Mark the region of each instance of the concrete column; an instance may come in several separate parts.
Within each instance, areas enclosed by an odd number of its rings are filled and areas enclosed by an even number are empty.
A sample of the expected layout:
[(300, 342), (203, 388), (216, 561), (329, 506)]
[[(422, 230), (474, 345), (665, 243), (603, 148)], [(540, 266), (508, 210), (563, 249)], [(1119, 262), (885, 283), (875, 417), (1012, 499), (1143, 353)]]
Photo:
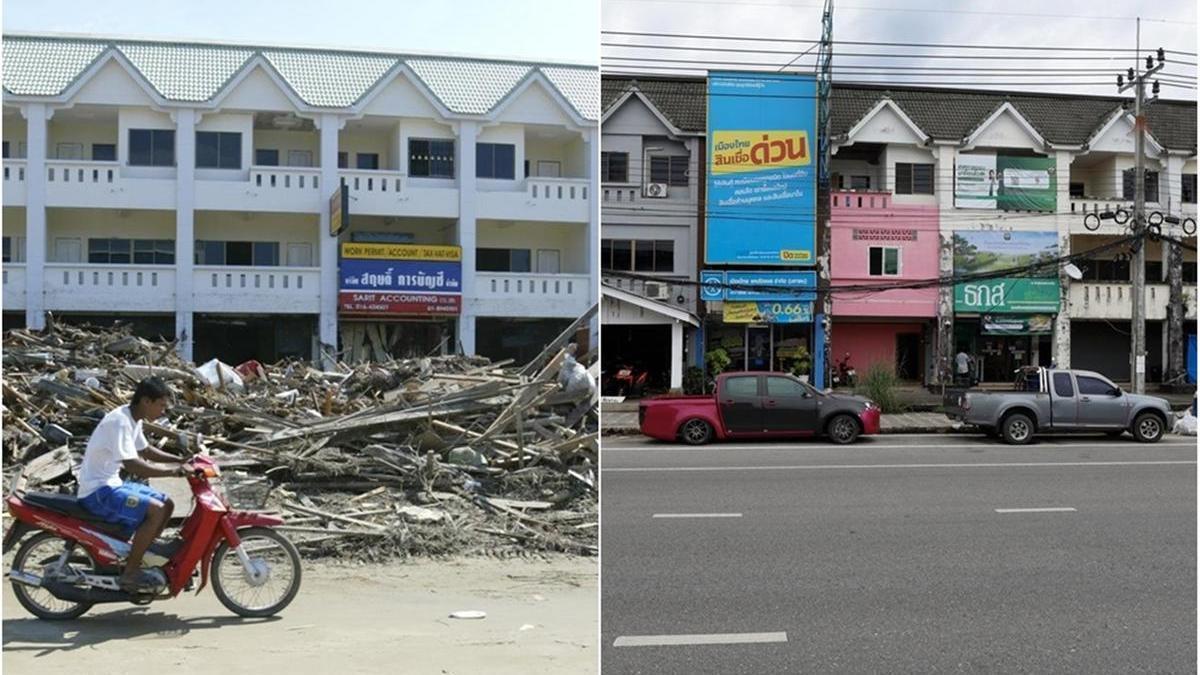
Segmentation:
[(459, 122), (457, 150), (458, 182), (460, 192), (458, 242), (462, 249), (462, 313), (458, 322), (458, 339), (464, 354), (476, 354), (475, 334), (476, 254), (477, 243), (476, 202), (476, 141), (478, 134), (478, 123), (471, 121)]
[(26, 326), (38, 331), (45, 328), (44, 283), (46, 252), (46, 186), (47, 122), (51, 111), (43, 103), (32, 103), (21, 109), (27, 121), (26, 195)]
[(682, 389), (682, 385), (684, 366), (684, 357), (683, 353), (684, 341), (683, 323), (677, 320), (671, 324), (671, 343), (670, 390), (677, 390)]
[[(935, 179), (939, 208), (939, 276), (945, 278), (953, 275), (953, 236), (954, 221), (948, 217), (954, 214), (953, 187), (953, 178), (956, 147), (943, 145), (935, 147)], [(935, 359), (935, 383), (951, 384), (953, 376), (951, 361), (954, 354), (953, 333), (954, 314), (953, 307), (953, 286), (942, 285), (939, 289), (936, 324)], [(940, 216), (944, 214), (948, 216), (945, 221)]]
[[(589, 305), (599, 302), (600, 290), (599, 246), (601, 227), (600, 215), (599, 148), (600, 130), (598, 125), (588, 131), (584, 143), (585, 161), (589, 211), (585, 250), (589, 276)], [(599, 345), (599, 312), (589, 321), (589, 331), (591, 338), (591, 344)]]
[[(318, 327), (319, 341), (327, 352), (336, 352), (338, 344), (338, 280), (339, 238), (330, 235), (330, 223), (329, 200), (340, 186), (337, 163), (338, 143), (338, 133), (343, 122), (335, 113), (323, 113), (317, 121), (319, 129), (320, 167), (320, 192), (321, 196), (318, 239), (319, 243), (318, 257), (320, 269), (320, 297)], [(333, 365), (325, 359), (324, 367), (328, 368)]]
[(194, 257), (195, 235), (194, 223), (195, 205), (196, 124), (198, 116), (194, 109), (181, 109), (174, 113), (176, 128), (175, 134), (176, 166), (176, 229), (175, 238), (176, 266), (175, 333), (178, 340), (177, 348), (182, 358), (189, 361), (193, 359), (195, 337), (194, 322)]
[[(1056, 180), (1056, 213), (1055, 218), (1057, 234), (1059, 242), (1059, 255), (1064, 256), (1069, 255), (1071, 251), (1070, 225), (1080, 216), (1068, 215), (1070, 211), (1070, 196), (1069, 192), (1070, 166), (1073, 158), (1071, 152), (1059, 150), (1055, 154)], [(1058, 368), (1069, 368), (1071, 360), (1071, 327), (1070, 286), (1073, 282), (1060, 267), (1058, 273), (1060, 284), (1060, 307), (1054, 321), (1052, 352), (1051, 359)]]

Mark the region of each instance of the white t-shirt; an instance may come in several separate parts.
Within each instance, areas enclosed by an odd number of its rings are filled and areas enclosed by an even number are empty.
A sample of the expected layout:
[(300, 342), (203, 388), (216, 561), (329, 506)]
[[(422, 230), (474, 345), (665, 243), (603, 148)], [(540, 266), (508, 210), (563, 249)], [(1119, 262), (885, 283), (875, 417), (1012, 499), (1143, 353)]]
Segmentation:
[(109, 412), (97, 426), (89, 439), (78, 477), (78, 497), (83, 498), (105, 485), (118, 488), (122, 483), (119, 473), (123, 460), (138, 458), (138, 452), (150, 445), (143, 434), (142, 421), (134, 422), (128, 404)]
[(961, 374), (966, 374), (969, 370), (969, 363), (970, 357), (965, 352), (961, 352), (956, 355), (957, 372)]

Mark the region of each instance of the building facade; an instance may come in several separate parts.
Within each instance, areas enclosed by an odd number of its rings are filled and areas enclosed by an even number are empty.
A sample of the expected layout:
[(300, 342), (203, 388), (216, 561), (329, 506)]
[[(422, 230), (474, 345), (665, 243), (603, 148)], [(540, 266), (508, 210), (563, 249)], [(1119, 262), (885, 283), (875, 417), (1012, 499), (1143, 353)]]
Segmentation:
[[(829, 260), (832, 321), (830, 352), (834, 365), (845, 358), (861, 373), (877, 363), (909, 381), (932, 384), (948, 379), (951, 356), (962, 349), (975, 356), (976, 376), (985, 381), (1010, 382), (1012, 370), (1026, 363), (1095, 369), (1119, 381), (1129, 380), (1130, 285), (1128, 247), (1110, 246), (1129, 232), (1113, 219), (1085, 218), (1132, 206), (1133, 120), (1120, 98), (835, 84), (832, 93), (829, 250), (817, 252)], [(1163, 232), (1196, 246), (1196, 103), (1160, 100), (1148, 107), (1146, 209), (1164, 215)], [(1170, 265), (1167, 242), (1147, 243), (1147, 382), (1163, 382), (1168, 346), (1169, 274), (1177, 271), (1183, 282), (1184, 341), (1196, 341), (1196, 255), (1182, 246), (1181, 265)], [(650, 78), (604, 78), (604, 103), (607, 116), (626, 91), (636, 91), (662, 123), (698, 132), (705, 130), (706, 93), (704, 79)], [(986, 278), (997, 269), (1078, 253), (1079, 280), (1060, 266), (1041, 267), (1033, 274), (989, 279), (990, 283), (932, 284), (938, 277)], [(1029, 189), (996, 194), (996, 172), (1011, 171), (1010, 186), (1022, 178), (1031, 181)], [(704, 200), (701, 193), (692, 235), (699, 252), (704, 235)], [(706, 327), (719, 305), (704, 302), (696, 309)], [(731, 369), (777, 365), (733, 361)], [(607, 238), (611, 222), (606, 209), (603, 228)]]
[(186, 358), (314, 358), (335, 352), (401, 356), (460, 351), (502, 358), (528, 358), (598, 300), (595, 152), (599, 137), (598, 70), (581, 66), (244, 45), (193, 44), (17, 35), (4, 37), (3, 146), (4, 323), (41, 328), (47, 311), (68, 319), (127, 320), (147, 332), (175, 338)]

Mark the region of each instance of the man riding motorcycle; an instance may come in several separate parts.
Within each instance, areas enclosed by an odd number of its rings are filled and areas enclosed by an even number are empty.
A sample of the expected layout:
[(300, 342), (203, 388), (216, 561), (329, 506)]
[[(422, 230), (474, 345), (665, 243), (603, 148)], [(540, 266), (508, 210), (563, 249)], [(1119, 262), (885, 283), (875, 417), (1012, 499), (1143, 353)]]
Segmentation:
[[(161, 378), (150, 377), (139, 382), (129, 404), (114, 409), (103, 418), (89, 439), (78, 477), (78, 497), (84, 508), (106, 521), (119, 524), (134, 534), (129, 555), (119, 583), (122, 590), (133, 594), (146, 586), (155, 586), (155, 579), (142, 579), (141, 565), (144, 554), (168, 523), (175, 505), (166, 495), (141, 483), (122, 481), (119, 475), (120, 468), (139, 478), (186, 476), (190, 473), (185, 459), (169, 454), (149, 444), (142, 431), (143, 420), (156, 420), (164, 415), (172, 392)], [(153, 462), (178, 465), (168, 467)]]

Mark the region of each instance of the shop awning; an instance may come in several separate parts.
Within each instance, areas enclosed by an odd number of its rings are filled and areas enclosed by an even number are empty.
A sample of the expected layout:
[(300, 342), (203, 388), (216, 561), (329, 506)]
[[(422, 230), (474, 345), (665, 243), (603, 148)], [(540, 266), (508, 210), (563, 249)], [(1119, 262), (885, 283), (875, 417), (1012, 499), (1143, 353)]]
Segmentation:
[(700, 325), (698, 317), (686, 311), (660, 301), (654, 300), (602, 282), (601, 286), (602, 296), (612, 298), (659, 314), (677, 321), (683, 322), (696, 327)]

